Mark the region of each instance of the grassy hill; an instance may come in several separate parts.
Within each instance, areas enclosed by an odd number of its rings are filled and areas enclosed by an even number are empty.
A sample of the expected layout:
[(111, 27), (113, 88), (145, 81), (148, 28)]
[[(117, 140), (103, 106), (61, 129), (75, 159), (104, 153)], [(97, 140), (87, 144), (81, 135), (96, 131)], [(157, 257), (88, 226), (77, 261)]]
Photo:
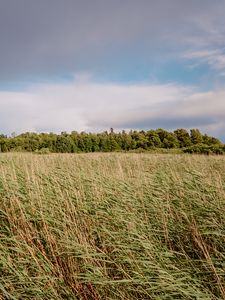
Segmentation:
[(138, 154), (101, 153), (89, 154), (58, 154), (46, 155), (18, 154), (0, 154), (0, 299), (82, 299), (86, 300), (115, 299), (203, 299), (225, 299), (225, 156), (217, 156)]

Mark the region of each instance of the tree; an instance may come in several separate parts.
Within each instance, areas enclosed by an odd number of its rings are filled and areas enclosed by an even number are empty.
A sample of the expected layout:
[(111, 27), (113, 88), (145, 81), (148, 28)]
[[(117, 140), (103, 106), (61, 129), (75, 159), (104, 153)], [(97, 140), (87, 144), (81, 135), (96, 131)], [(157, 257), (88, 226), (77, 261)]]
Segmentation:
[(140, 131), (130, 131), (128, 134), (125, 130), (116, 134), (112, 127), (109, 132), (105, 131), (101, 133), (89, 133), (72, 131), (71, 133), (61, 132), (61, 134), (49, 133), (38, 133), (26, 132), (16, 136), (7, 136), (0, 133), (0, 152), (17, 151), (26, 151), (33, 152), (48, 148), (50, 152), (68, 153), (83, 152), (92, 152), (101, 151), (105, 152), (122, 150), (127, 151), (140, 149), (142, 152), (142, 149), (147, 150), (153, 148), (179, 148), (177, 147), (188, 148), (186, 152), (195, 152), (204, 153), (208, 152), (217, 154), (225, 152), (225, 146), (217, 138), (206, 135), (202, 135), (198, 129), (191, 129), (190, 136), (186, 129), (178, 129), (173, 132), (169, 132), (160, 128), (156, 130)]
[(160, 148), (162, 145), (162, 143), (159, 136), (156, 131), (152, 130), (148, 130), (146, 134), (148, 142), (148, 147), (151, 147), (149, 148), (153, 147)]
[(174, 133), (176, 136), (179, 142), (179, 144), (181, 148), (190, 146), (192, 144), (190, 136), (187, 130), (185, 129), (178, 129), (174, 131)]
[(166, 148), (178, 148), (179, 146), (179, 142), (176, 137), (173, 133), (168, 132), (166, 136), (163, 141), (163, 147)]
[(214, 137), (208, 136), (206, 133), (203, 137), (203, 142), (208, 145), (210, 145), (221, 144), (220, 140)]
[(202, 135), (198, 129), (191, 129), (190, 131), (190, 135), (192, 144), (198, 144), (203, 142), (203, 138)]

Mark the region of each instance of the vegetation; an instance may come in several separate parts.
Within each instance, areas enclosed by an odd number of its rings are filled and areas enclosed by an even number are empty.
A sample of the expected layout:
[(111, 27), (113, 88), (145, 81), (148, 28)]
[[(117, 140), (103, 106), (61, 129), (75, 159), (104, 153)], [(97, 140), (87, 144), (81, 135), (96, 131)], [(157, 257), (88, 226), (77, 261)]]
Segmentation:
[[(0, 299), (42, 300), (75, 299), (88, 300), (113, 299), (117, 300), (150, 299), (166, 300), (185, 299), (211, 300), (225, 299), (225, 213), (225, 156), (176, 155), (124, 153), (63, 154), (40, 155), (17, 153), (0, 154)], [(156, 142), (157, 136), (150, 135)], [(43, 148), (51, 146), (42, 144)], [(61, 136), (66, 139), (71, 137)], [(187, 147), (189, 142), (185, 141)]]
[(225, 151), (225, 146), (216, 138), (201, 134), (201, 132), (197, 129), (193, 129), (189, 132), (184, 129), (178, 129), (173, 132), (169, 132), (163, 129), (143, 131), (135, 131), (115, 133), (111, 127), (110, 132), (96, 133), (87, 133), (83, 132), (79, 133), (74, 131), (70, 133), (62, 132), (61, 134), (47, 133), (24, 133), (17, 136), (14, 133), (10, 138), (4, 135), (0, 135), (0, 152), (10, 152), (14, 151), (23, 152), (49, 153), (47, 152), (58, 153), (101, 152), (126, 151), (156, 151), (160, 152), (164, 149), (179, 149), (180, 152), (210, 154), (208, 153), (223, 154)]

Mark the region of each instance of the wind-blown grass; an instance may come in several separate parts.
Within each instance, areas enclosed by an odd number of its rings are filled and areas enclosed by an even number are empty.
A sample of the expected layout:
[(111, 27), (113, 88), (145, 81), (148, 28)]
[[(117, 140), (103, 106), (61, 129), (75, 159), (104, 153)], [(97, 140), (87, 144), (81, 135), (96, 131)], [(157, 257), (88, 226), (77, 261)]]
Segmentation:
[(225, 299), (225, 157), (206, 156), (136, 154), (70, 154), (48, 155), (22, 154), (1, 154), (0, 162), (0, 299), (83, 299), (87, 300), (110, 299), (203, 299)]

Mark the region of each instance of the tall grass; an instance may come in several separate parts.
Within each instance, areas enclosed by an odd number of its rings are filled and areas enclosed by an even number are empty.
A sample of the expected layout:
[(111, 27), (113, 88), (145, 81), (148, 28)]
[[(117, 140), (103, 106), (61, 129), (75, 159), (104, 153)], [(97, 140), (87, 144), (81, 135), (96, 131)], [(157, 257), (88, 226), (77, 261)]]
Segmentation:
[(0, 162), (0, 299), (80, 299), (85, 300), (116, 299), (172, 299), (225, 299), (225, 157), (206, 156), (138, 154), (96, 154), (73, 155), (69, 154), (49, 155), (21, 154), (1, 154)]

